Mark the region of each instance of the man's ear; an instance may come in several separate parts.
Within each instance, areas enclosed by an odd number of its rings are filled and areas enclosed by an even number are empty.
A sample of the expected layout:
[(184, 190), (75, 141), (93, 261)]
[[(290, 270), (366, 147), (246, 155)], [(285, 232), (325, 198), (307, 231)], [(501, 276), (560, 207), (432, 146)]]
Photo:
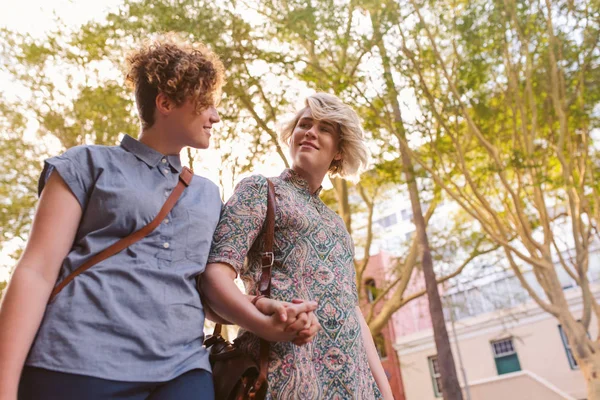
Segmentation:
[(156, 111), (164, 115), (168, 115), (172, 110), (174, 106), (173, 102), (164, 94), (163, 93), (159, 93), (156, 97), (155, 101)]

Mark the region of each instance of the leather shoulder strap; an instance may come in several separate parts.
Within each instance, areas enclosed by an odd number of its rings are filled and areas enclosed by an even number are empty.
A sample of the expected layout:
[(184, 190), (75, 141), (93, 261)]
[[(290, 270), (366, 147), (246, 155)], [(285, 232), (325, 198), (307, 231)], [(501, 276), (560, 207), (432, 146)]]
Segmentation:
[[(259, 287), (260, 294), (270, 298), (271, 284), (271, 273), (274, 260), (273, 246), (274, 242), (275, 220), (275, 214), (276, 208), (274, 186), (271, 180), (267, 179), (268, 185), (267, 210), (265, 225), (265, 229), (264, 246), (262, 256), (262, 270)], [(249, 393), (250, 399), (254, 399), (256, 395), (261, 389), (267, 380), (268, 369), (270, 348), (270, 343), (262, 338), (260, 341), (259, 366), (259, 375)]]
[(262, 265), (262, 271), (259, 286), (260, 294), (270, 298), (271, 280), (271, 271), (274, 260), (273, 246), (274, 242), (275, 220), (275, 200), (274, 187), (271, 180), (267, 179), (268, 185), (267, 208), (265, 224), (265, 231), (263, 251), (261, 255)]
[(58, 293), (76, 277), (98, 263), (120, 252), (146, 236), (159, 226), (162, 221), (168, 214), (174, 206), (186, 187), (191, 183), (193, 177), (193, 173), (188, 167), (183, 167), (178, 183), (166, 201), (156, 217), (148, 224), (142, 228), (128, 236), (120, 240), (94, 256), (68, 275), (60, 284), (55, 287), (50, 296), (49, 302), (52, 302)]

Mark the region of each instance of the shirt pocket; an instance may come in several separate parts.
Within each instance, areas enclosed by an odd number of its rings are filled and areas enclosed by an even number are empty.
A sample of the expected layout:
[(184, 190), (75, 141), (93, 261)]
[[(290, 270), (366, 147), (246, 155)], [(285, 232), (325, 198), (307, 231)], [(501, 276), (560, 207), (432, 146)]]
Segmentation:
[(204, 267), (206, 263), (208, 256), (216, 223), (215, 216), (211, 216), (204, 212), (193, 210), (187, 210), (188, 218), (188, 225), (187, 229), (185, 254), (187, 259), (200, 263)]

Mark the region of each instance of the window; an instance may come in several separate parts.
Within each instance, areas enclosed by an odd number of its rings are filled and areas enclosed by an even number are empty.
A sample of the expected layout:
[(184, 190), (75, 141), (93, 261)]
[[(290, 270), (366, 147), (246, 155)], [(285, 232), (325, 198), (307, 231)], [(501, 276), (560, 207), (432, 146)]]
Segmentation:
[(576, 360), (573, 355), (571, 347), (568, 341), (568, 339), (561, 325), (558, 325), (559, 332), (563, 343), (564, 348), (566, 352), (567, 358), (571, 369), (574, 370), (579, 368)]
[(375, 279), (369, 279), (365, 281), (365, 286), (367, 298), (369, 303), (373, 303), (375, 299), (377, 296), (377, 291), (376, 284), (374, 280)]
[(428, 357), (428, 361), (433, 388), (435, 397), (442, 397), (442, 393), (441, 376), (439, 369), (438, 363), (437, 356)]
[(520, 364), (513, 342), (513, 338), (508, 338), (492, 342), (491, 343), (496, 366), (498, 374), (500, 375), (508, 373), (520, 371), (521, 369)]
[(401, 214), (402, 220), (411, 220), (413, 216), (412, 210), (406, 209), (402, 210), (401, 209)]
[(386, 228), (387, 228), (396, 224), (397, 224), (397, 216), (396, 214), (392, 214), (387, 216), (376, 221), (381, 227)]
[(374, 340), (378, 355), (381, 360), (383, 360), (387, 359), (387, 351), (385, 345), (385, 339), (383, 335), (384, 334), (378, 333), (374, 338)]
[(407, 241), (411, 241), (415, 233), (415, 231), (412, 231), (405, 234), (405, 240)]

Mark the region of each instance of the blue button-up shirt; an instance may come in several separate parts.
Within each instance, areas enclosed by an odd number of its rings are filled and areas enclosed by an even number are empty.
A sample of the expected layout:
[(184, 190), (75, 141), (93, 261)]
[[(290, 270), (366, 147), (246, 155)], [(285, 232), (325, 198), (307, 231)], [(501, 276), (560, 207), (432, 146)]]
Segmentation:
[[(195, 277), (204, 271), (213, 233), (219, 218), (221, 203), (218, 186), (204, 178), (195, 175), (190, 186), (186, 188), (175, 206), (157, 229), (125, 250), (95, 265), (69, 283), (48, 307), (26, 364), (51, 370), (92, 376), (111, 380), (155, 382), (169, 380), (194, 368), (210, 369), (207, 352), (203, 345), (204, 312), (195, 284)], [(154, 218), (177, 183), (182, 166), (178, 156), (165, 156), (129, 136), (125, 136), (120, 146), (80, 146), (69, 149), (62, 155), (47, 160), (39, 184), (40, 193), (53, 170), (59, 173), (79, 202), (83, 213), (73, 246), (64, 261), (60, 271), (59, 282), (88, 259), (122, 238), (145, 226)]]

